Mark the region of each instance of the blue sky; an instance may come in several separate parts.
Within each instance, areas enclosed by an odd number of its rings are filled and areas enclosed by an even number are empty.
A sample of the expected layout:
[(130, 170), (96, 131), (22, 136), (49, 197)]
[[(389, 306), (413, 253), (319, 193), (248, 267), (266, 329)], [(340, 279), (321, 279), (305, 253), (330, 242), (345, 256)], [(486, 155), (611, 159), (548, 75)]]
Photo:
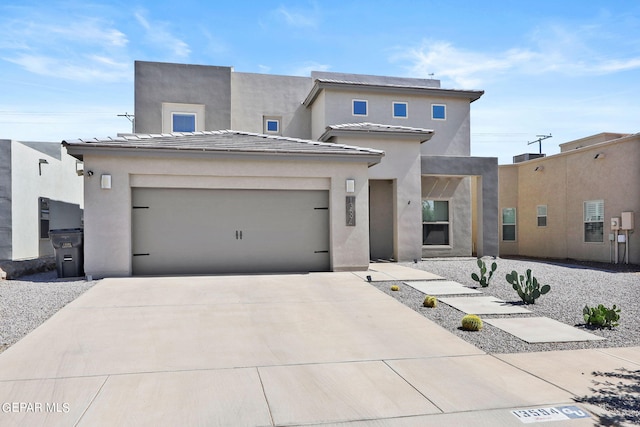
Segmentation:
[(306, 76), (312, 70), (428, 78), (431, 73), (447, 88), (486, 90), (484, 97), (472, 104), (472, 155), (499, 157), (501, 163), (510, 163), (513, 155), (537, 151), (537, 144), (526, 146), (540, 134), (554, 135), (542, 144), (544, 153), (558, 153), (558, 144), (601, 132), (640, 133), (640, 4), (637, 0), (600, 2), (585, 0), (544, 1), (441, 1), (319, 1), (247, 1), (225, 2), (201, 1), (55, 1), (5, 0), (0, 6), (0, 138), (59, 141), (64, 139), (111, 136), (132, 130), (129, 121), (117, 114), (133, 113), (133, 61), (138, 60), (233, 66), (235, 71)]

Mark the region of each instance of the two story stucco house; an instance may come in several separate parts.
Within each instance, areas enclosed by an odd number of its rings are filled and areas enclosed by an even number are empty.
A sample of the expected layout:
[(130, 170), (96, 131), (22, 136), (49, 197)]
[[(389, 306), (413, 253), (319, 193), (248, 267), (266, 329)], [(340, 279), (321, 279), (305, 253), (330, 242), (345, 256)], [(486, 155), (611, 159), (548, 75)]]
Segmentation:
[(305, 77), (242, 73), (226, 67), (147, 62), (135, 62), (135, 133), (106, 139), (63, 141), (69, 153), (84, 161), (85, 175), (85, 271), (92, 276), (365, 270), (371, 260), (411, 261), (425, 257), (498, 255), (498, 159), (470, 157), (470, 106), (483, 95), (483, 91), (442, 89), (438, 80), (317, 72)]

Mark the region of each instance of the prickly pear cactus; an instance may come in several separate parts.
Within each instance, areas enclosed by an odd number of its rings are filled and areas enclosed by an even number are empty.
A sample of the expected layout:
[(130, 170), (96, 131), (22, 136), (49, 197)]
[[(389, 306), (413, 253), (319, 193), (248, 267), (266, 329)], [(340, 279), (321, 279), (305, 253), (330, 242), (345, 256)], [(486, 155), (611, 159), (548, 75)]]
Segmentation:
[(462, 329), (468, 331), (478, 331), (482, 329), (483, 323), (480, 317), (476, 315), (472, 314), (466, 314), (462, 319)]
[(437, 299), (436, 297), (427, 295), (424, 300), (423, 302), (423, 306), (425, 307), (434, 308), (437, 306)]
[(514, 290), (516, 290), (522, 301), (526, 304), (535, 304), (536, 299), (550, 291), (550, 285), (545, 285), (541, 286), (537, 280), (532, 274), (530, 268), (526, 272), (526, 277), (523, 275), (518, 275), (516, 271), (513, 271), (506, 275), (507, 282), (511, 284)]
[(492, 264), (488, 276), (487, 275), (487, 269), (486, 265), (484, 261), (478, 258), (477, 263), (480, 270), (480, 276), (476, 273), (472, 273), (471, 278), (475, 281), (479, 283), (481, 287), (488, 287), (491, 279), (494, 273), (497, 268), (497, 265), (494, 261)]

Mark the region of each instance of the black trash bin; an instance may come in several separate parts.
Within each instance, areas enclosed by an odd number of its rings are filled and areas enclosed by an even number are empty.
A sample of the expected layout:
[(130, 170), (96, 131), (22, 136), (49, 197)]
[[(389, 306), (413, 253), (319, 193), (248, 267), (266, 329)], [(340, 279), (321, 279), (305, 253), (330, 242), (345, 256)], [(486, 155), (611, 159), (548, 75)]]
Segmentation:
[(80, 277), (84, 275), (83, 266), (83, 229), (79, 228), (72, 229), (62, 229), (50, 230), (49, 234), (55, 253), (57, 274), (59, 278), (74, 277)]

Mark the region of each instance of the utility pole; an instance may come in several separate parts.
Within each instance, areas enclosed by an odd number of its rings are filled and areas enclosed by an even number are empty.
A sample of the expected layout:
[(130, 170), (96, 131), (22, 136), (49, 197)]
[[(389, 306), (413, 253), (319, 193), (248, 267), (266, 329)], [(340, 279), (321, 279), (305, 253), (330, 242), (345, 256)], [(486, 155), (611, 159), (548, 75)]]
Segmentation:
[(539, 145), (539, 154), (542, 154), (541, 142), (544, 140), (552, 137), (551, 133), (548, 135), (537, 135), (535, 136), (539, 139), (529, 142), (527, 142), (527, 145), (533, 144), (537, 142)]
[(135, 116), (126, 112), (123, 114), (119, 114), (116, 116), (121, 117), (125, 117), (131, 122), (132, 126), (132, 133), (135, 133)]

